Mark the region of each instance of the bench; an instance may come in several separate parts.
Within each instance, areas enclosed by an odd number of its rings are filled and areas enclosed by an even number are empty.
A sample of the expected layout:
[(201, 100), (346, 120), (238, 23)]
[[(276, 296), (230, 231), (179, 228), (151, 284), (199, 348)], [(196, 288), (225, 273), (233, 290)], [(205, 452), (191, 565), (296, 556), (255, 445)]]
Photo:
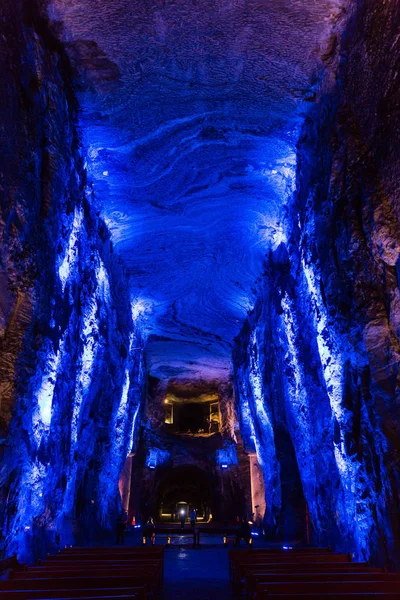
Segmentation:
[(268, 584), (276, 582), (287, 583), (293, 582), (297, 583), (302, 582), (351, 582), (358, 581), (362, 582), (375, 581), (396, 581), (400, 584), (400, 574), (392, 573), (380, 573), (365, 571), (364, 572), (342, 573), (330, 573), (326, 572), (308, 573), (280, 573), (258, 574), (250, 573), (246, 578), (246, 593), (248, 597), (253, 597), (256, 593), (258, 587), (264, 584), (268, 589)]
[(229, 555), (230, 563), (230, 570), (231, 580), (235, 581), (235, 572), (239, 570), (242, 565), (251, 564), (253, 565), (258, 564), (261, 566), (268, 563), (297, 563), (295, 564), (312, 562), (319, 563), (325, 562), (334, 563), (347, 563), (351, 562), (351, 556), (348, 554), (336, 554), (324, 551), (320, 553), (319, 552), (306, 550), (302, 551), (254, 551), (250, 550), (244, 551), (230, 551)]
[(5, 592), (0, 592), (0, 599), (9, 600), (41, 600), (65, 598), (85, 598), (117, 596), (134, 596), (139, 600), (146, 600), (147, 593), (145, 587), (139, 587), (114, 588), (102, 589), (98, 588), (80, 589), (66, 589), (34, 590), (9, 590)]
[(11, 570), (8, 575), (8, 579), (0, 581), (0, 599), (29, 600), (49, 600), (54, 597), (63, 600), (73, 599), (117, 598), (135, 600), (144, 600), (150, 596), (160, 598), (164, 565), (164, 557), (163, 548), (147, 548), (78, 548), (62, 550), (55, 555), (49, 555), (37, 565), (23, 570)]
[(338, 565), (351, 565), (355, 563), (349, 562), (349, 555), (317, 555), (299, 556), (297, 560), (291, 559), (285, 561), (280, 557), (275, 556), (264, 560), (260, 559), (256, 561), (247, 559), (243, 561), (238, 561), (232, 565), (231, 576), (231, 580), (233, 584), (241, 582), (247, 569), (266, 568), (268, 569), (289, 570), (293, 567), (296, 570), (308, 570), (311, 565), (316, 565), (316, 569), (321, 568), (326, 565), (330, 565), (327, 569), (337, 568)]
[(378, 581), (369, 581), (340, 581), (316, 582), (312, 581), (304, 582), (281, 582), (259, 583), (256, 587), (256, 599), (259, 600), (269, 597), (270, 594), (288, 594), (292, 596), (303, 594), (316, 594), (323, 598), (328, 593), (332, 594), (367, 593), (397, 593), (400, 595), (400, 581)]
[(45, 577), (36, 577), (24, 579), (11, 579), (0, 581), (0, 591), (13, 590), (17, 589), (22, 590), (39, 589), (47, 590), (64, 588), (65, 590), (72, 589), (93, 589), (98, 588), (102, 589), (113, 588), (139, 587), (144, 586), (149, 593), (156, 587), (154, 577), (140, 574), (134, 575), (117, 575), (102, 577), (82, 574), (81, 576), (66, 576), (65, 573), (57, 577), (49, 574)]
[[(328, 600), (400, 600), (400, 594), (396, 592), (355, 592), (349, 594), (336, 592), (332, 594), (328, 593), (324, 594), (324, 599), (328, 597)], [(269, 595), (264, 597), (270, 600), (310, 600), (321, 600), (321, 594), (296, 594), (292, 595), (288, 594), (267, 594)]]
[(44, 591), (42, 589), (37, 596), (28, 595), (23, 597), (29, 600), (33, 600), (33, 598), (40, 600), (50, 600), (54, 598), (62, 600), (108, 600), (112, 599), (114, 600), (118, 599), (133, 600), (146, 600), (146, 593), (136, 592), (134, 591), (127, 594), (120, 594), (114, 595), (114, 591), (111, 592), (111, 596), (109, 590), (106, 595), (94, 595), (87, 596), (82, 594), (70, 597), (68, 590), (62, 590), (62, 594), (58, 596), (50, 595), (52, 594), (46, 596)]

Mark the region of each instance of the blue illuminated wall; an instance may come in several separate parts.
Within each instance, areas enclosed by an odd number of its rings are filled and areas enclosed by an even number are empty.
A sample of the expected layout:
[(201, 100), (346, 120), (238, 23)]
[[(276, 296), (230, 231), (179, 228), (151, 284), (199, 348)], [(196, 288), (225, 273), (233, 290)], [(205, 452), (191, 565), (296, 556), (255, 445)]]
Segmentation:
[[(253, 446), (264, 469), (267, 509), (265, 520), (267, 530), (283, 519), (282, 481), (286, 475), (277, 449), (282, 431), (291, 439), (312, 526), (312, 542), (352, 551), (357, 560), (371, 559), (376, 564), (399, 565), (399, 471), (396, 457), (399, 451), (399, 272), (399, 215), (397, 185), (399, 175), (396, 130), (400, 123), (392, 108), (398, 102), (389, 49), (400, 16), (388, 4), (378, 16), (375, 3), (359, 1), (345, 33), (327, 62), (315, 105), (310, 109), (299, 139), (297, 162), (296, 189), (286, 223), (286, 240), (266, 257), (265, 272), (257, 303), (238, 338), (234, 354), (236, 398), (244, 439)], [(366, 56), (376, 57), (373, 71)], [(379, 46), (384, 38), (386, 50)]]
[(10, 32), (15, 36), (8, 49), (8, 63), (1, 68), (10, 102), (1, 116), (8, 129), (5, 154), (2, 158), (5, 199), (1, 206), (2, 239), (1, 248), (1, 331), (2, 415), (1, 512), (2, 542), (6, 555), (16, 551), (21, 560), (29, 560), (60, 543), (85, 542), (93, 533), (112, 529), (120, 506), (118, 482), (125, 460), (133, 445), (144, 380), (143, 341), (139, 315), (131, 298), (127, 275), (116, 257), (106, 228), (96, 212), (93, 191), (86, 186), (84, 164), (75, 127), (76, 107), (70, 88), (68, 64), (61, 48), (51, 36), (45, 23), (23, 3), (5, 3), (4, 9)]

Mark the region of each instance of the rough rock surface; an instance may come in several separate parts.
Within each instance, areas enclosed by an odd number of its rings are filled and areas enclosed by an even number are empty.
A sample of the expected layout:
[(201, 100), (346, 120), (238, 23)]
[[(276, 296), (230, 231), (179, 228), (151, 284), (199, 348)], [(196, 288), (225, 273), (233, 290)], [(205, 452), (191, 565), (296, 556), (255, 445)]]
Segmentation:
[(341, 13), (342, 0), (275, 0), (263, 3), (258, 0), (145, 1), (119, 0), (49, 0), (49, 18), (59, 26), (60, 36), (74, 65), (77, 90), (82, 109), (80, 124), (87, 160), (88, 174), (97, 191), (101, 209), (115, 244), (139, 289), (138, 298), (148, 310), (152, 335), (147, 350), (150, 374), (160, 379), (229, 379), (232, 341), (254, 302), (255, 283), (261, 274), (265, 252), (280, 241), (282, 230), (282, 208), (288, 194), (287, 185), (295, 166), (295, 145), (308, 101), (314, 94), (312, 77), (332, 45), (330, 33)]
[[(310, 516), (312, 542), (352, 551), (355, 557), (399, 567), (399, 527), (400, 191), (399, 0), (293, 1), (155, 2), (50, 0), (48, 5), (52, 26), (59, 26), (56, 40), (35, 1), (3, 0), (0, 7), (0, 81), (5, 101), (1, 107), (0, 330), (1, 523), (6, 549), (28, 559), (56, 541), (69, 542), (85, 523), (109, 529), (118, 507), (118, 478), (131, 447), (145, 383), (142, 328), (152, 332), (147, 351), (149, 370), (159, 381), (152, 397), (160, 403), (170, 380), (182, 380), (189, 390), (194, 381), (219, 383), (222, 398), (229, 399), (230, 345), (250, 309), (233, 354), (235, 395), (242, 433), (236, 446), (232, 403), (222, 401), (223, 431), (207, 441), (175, 442), (162, 431), (162, 405), (155, 405), (143, 419), (132, 498), (141, 490), (159, 497), (162, 481), (152, 480), (148, 465), (157, 463), (172, 487), (178, 484), (169, 471), (201, 465), (212, 477), (208, 489), (223, 487), (217, 460), (233, 461), (226, 488), (232, 507), (244, 477), (242, 448), (257, 455), (266, 491), (265, 527), (272, 536), (303, 535), (307, 510)], [(107, 226), (129, 269), (130, 279), (115, 256)], [(79, 94), (81, 143), (77, 131), (78, 115), (72, 85)], [(85, 178), (85, 158), (91, 183)]]
[(91, 191), (87, 188), (75, 125), (77, 117), (67, 58), (62, 47), (52, 35), (34, 2), (7, 1), (1, 4), (0, 15), (5, 34), (0, 38), (1, 80), (3, 94), (7, 99), (0, 111), (2, 157), (0, 223), (1, 244), (0, 277), (0, 381), (3, 460), (1, 467), (1, 524), (4, 537), (2, 541), (8, 552), (16, 551), (23, 560), (41, 553), (58, 539), (59, 543), (69, 543), (84, 524), (96, 522), (98, 530), (110, 528), (118, 508), (118, 478), (133, 439), (133, 429), (143, 387), (143, 344), (138, 323), (134, 323), (126, 275), (114, 253), (107, 229), (91, 207)]
[(243, 427), (251, 443), (255, 441), (269, 485), (266, 524), (280, 517), (282, 466), (278, 458), (278, 441), (282, 427), (291, 438), (317, 543), (333, 543), (338, 547), (350, 547), (357, 558), (399, 566), (399, 349), (399, 256), (400, 242), (399, 163), (400, 97), (398, 92), (400, 3), (360, 0), (348, 6), (354, 10), (345, 31), (326, 61), (326, 77), (303, 126), (298, 148), (296, 191), (288, 223), (288, 242), (269, 254), (259, 302), (239, 337), (235, 355), (237, 400), (241, 410)]

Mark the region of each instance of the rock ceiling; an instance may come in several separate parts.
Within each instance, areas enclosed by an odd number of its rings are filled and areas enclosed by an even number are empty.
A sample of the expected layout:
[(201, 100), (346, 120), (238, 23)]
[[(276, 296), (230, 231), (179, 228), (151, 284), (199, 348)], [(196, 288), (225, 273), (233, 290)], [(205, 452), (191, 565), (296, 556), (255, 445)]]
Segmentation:
[(81, 107), (82, 140), (87, 154), (87, 169), (100, 209), (110, 229), (114, 243), (132, 275), (132, 298), (140, 313), (145, 311), (149, 333), (148, 360), (152, 376), (176, 379), (226, 379), (230, 370), (231, 344), (254, 300), (255, 285), (262, 272), (265, 252), (282, 239), (282, 209), (290, 190), (295, 164), (296, 135), (324, 52), (339, 4), (334, 0), (50, 0), (49, 15), (58, 28), (75, 68), (76, 87)]

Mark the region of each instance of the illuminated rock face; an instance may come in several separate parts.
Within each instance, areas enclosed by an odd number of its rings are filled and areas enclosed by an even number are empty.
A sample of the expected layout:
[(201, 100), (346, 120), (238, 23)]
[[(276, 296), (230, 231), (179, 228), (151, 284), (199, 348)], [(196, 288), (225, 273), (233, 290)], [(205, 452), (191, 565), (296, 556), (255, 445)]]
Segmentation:
[(295, 202), (288, 223), (288, 241), (268, 256), (263, 284), (258, 303), (238, 339), (235, 355), (236, 391), (243, 433), (257, 451), (268, 484), (266, 524), (271, 527), (281, 510), (283, 468), (278, 458), (279, 431), (283, 428), (292, 440), (316, 543), (332, 543), (338, 548), (350, 548), (357, 558), (398, 565), (399, 527), (398, 517), (399, 387), (399, 205), (398, 201), (399, 163), (399, 98), (395, 66), (397, 53), (390, 49), (398, 44), (396, 33), (400, 25), (398, 9), (390, 2), (381, 7), (370, 1), (357, 3), (357, 10), (331, 60), (324, 86), (302, 129), (299, 145)]
[(255, 300), (255, 283), (261, 274), (265, 252), (281, 240), (283, 211), (293, 180), (297, 135), (316, 80), (315, 70), (321, 68), (321, 56), (328, 54), (327, 41), (343, 13), (342, 0), (272, 0), (218, 0), (150, 2), (135, 0), (50, 0), (47, 8), (74, 67), (77, 96), (82, 107), (80, 125), (87, 156), (88, 178), (93, 182), (103, 217), (110, 229), (114, 243), (138, 286), (138, 294), (151, 308), (151, 334), (147, 350), (149, 371), (157, 379), (228, 380), (233, 341)]
[[(176, 456), (184, 469), (202, 461), (204, 472), (230, 462), (236, 479), (244, 460), (241, 443), (263, 470), (255, 497), (265, 485), (265, 525), (269, 536), (304, 536), (305, 516), (309, 510), (312, 542), (353, 551), (356, 557), (398, 564), (399, 416), (399, 184), (398, 3), (368, 0), (307, 2), (303, 0), (216, 2), (48, 1), (47, 12), (61, 42), (52, 37), (34, 2), (4, 0), (1, 4), (0, 75), (6, 101), (1, 108), (0, 316), (1, 476), (2, 525), (8, 552), (17, 550), (22, 558), (41, 551), (60, 534), (62, 543), (72, 541), (76, 521), (108, 529), (118, 508), (118, 479), (139, 423), (143, 427), (142, 468), (167, 468)], [(163, 390), (173, 381), (230, 387), (232, 341), (239, 332), (233, 354), (235, 398), (241, 427), (236, 464), (233, 458), (234, 413), (230, 402), (222, 402), (223, 429), (207, 449), (175, 444), (160, 433), (161, 405), (144, 418), (139, 414), (145, 375), (142, 333), (144, 316), (150, 334), (146, 365)], [(147, 485), (148, 496), (157, 488), (155, 479)], [(81, 105), (79, 119), (73, 89)]]
[(17, 551), (23, 560), (53, 545), (59, 533), (59, 543), (72, 543), (77, 520), (80, 527), (106, 529), (113, 525), (118, 505), (118, 479), (128, 452), (131, 448), (143, 385), (142, 341), (137, 316), (132, 312), (126, 276), (113, 250), (106, 227), (91, 207), (91, 192), (85, 186), (85, 176), (75, 127), (76, 107), (70, 88), (68, 65), (62, 49), (36, 14), (22, 11), (21, 4), (4, 2), (1, 9), (8, 28), (1, 54), (5, 61), (1, 68), (5, 93), (9, 101), (1, 115), (4, 154), (2, 158), (1, 255), (1, 402), (2, 436), (5, 441), (1, 473), (1, 519), (7, 552)]

